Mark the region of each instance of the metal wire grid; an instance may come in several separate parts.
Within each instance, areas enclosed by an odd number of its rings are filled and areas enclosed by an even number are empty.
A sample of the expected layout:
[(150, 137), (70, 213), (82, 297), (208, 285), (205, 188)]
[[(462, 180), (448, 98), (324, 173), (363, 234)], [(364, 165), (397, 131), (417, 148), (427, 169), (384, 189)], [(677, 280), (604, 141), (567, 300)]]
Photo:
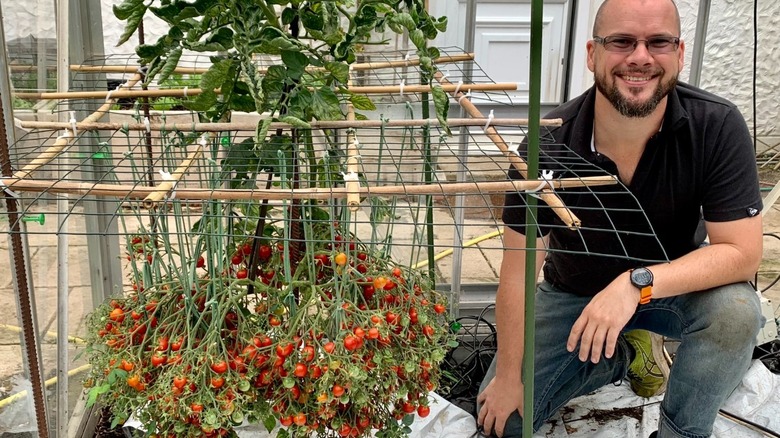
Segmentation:
[[(82, 200), (115, 204), (115, 217), (131, 215), (139, 218), (166, 215), (180, 207), (194, 215), (193, 224), (209, 199), (222, 198), (221, 214), (225, 220), (250, 210), (249, 205), (271, 197), (272, 206), (289, 208), (295, 190), (343, 188), (349, 176), (347, 165), (347, 130), (313, 130), (301, 136), (310, 138), (309, 156), (302, 147), (295, 152), (288, 133), (282, 133), (266, 151), (254, 143), (254, 131), (228, 131), (217, 133), (184, 132), (176, 130), (152, 132), (150, 146), (145, 132), (121, 129), (111, 132), (81, 132), (78, 139), (60, 153), (60, 157), (30, 175), (42, 185), (68, 183), (72, 189), (69, 211), (55, 213), (68, 216), (85, 214)], [(458, 225), (466, 236), (469, 227), (501, 228), (500, 212), (504, 188), (489, 187), (489, 183), (506, 181), (510, 162), (483, 133), (480, 127), (460, 127), (467, 135), (446, 136), (439, 128), (430, 127), (428, 155), (423, 127), (359, 128), (355, 135), (359, 144), (357, 176), (364, 191), (359, 212), (348, 214), (343, 196), (318, 196), (308, 206), (327, 213), (328, 219), (347, 220), (360, 232), (363, 242), (384, 241), (392, 234), (395, 247), (412, 247), (428, 243), (423, 229), (427, 222), (437, 232), (436, 247), (440, 249), (453, 248), (452, 234), (458, 207), (468, 221)], [(591, 252), (589, 240), (611, 235), (620, 243), (625, 236), (636, 235), (657, 242), (644, 213), (625, 187), (616, 185), (561, 190), (565, 198), (590, 197), (601, 199), (628, 198), (637, 207), (617, 212), (606, 211), (609, 207), (598, 200), (608, 220), (598, 225), (583, 223), (579, 230), (584, 250)], [(578, 179), (606, 176), (605, 172), (544, 135), (541, 170), (556, 170), (555, 179), (569, 178)], [(18, 170), (38, 155), (58, 134), (52, 130), (36, 130), (22, 137), (14, 148), (14, 168)], [(37, 218), (44, 206), (53, 204), (56, 194), (49, 188), (36, 193), (20, 192), (26, 218)], [(159, 184), (172, 180), (170, 174), (195, 155), (199, 153), (172, 189), (163, 191), (159, 209), (146, 210), (141, 198), (160, 189)], [(616, 215), (638, 214), (646, 224), (645, 231), (622, 230), (609, 217)], [(494, 126), (505, 132), (504, 139), (511, 144), (519, 144), (526, 134), (522, 126)], [(299, 189), (292, 190), (292, 157), (298, 157)], [(459, 181), (476, 182), (468, 194), (450, 190)], [(394, 195), (382, 195), (371, 191), (394, 185), (400, 189)], [(428, 204), (436, 211), (432, 222), (426, 221), (424, 210)], [(621, 243), (622, 252), (601, 255), (632, 258)], [(552, 208), (540, 201), (539, 216)], [(409, 264), (421, 262), (420, 253), (415, 258), (403, 261)], [(400, 239), (404, 226), (410, 239)], [(274, 220), (291, 222), (283, 214)], [(562, 223), (555, 222), (550, 227), (567, 227)], [(263, 191), (266, 186), (274, 190), (273, 195)], [(458, 197), (468, 200), (456, 207)], [(46, 231), (27, 228), (30, 233)], [(111, 230), (96, 230), (102, 235)], [(132, 234), (126, 229), (119, 234)]]

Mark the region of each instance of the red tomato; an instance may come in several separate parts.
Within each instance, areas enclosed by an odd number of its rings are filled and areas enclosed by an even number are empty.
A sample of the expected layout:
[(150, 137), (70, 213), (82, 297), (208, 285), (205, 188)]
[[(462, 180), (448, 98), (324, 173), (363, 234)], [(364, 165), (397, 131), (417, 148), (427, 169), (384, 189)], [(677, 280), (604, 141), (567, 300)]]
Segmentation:
[(446, 307), (442, 304), (437, 303), (437, 304), (434, 305), (434, 311), (439, 314), (441, 314), (445, 312), (446, 311)]
[(228, 367), (227, 363), (223, 360), (218, 362), (212, 363), (210, 367), (215, 373), (220, 374), (224, 373), (226, 372)]
[(272, 251), (270, 246), (268, 245), (261, 245), (258, 253), (260, 261), (263, 262), (267, 261), (271, 257)]
[(120, 368), (124, 370), (125, 371), (132, 371), (134, 367), (134, 364), (124, 359), (121, 360)]
[(248, 276), (248, 271), (245, 269), (241, 269), (236, 272), (236, 278), (239, 279), (246, 279)]
[(205, 266), (205, 259), (203, 256), (199, 256), (199, 257), (197, 260), (196, 267), (199, 268), (204, 268)]
[(368, 330), (367, 335), (368, 339), (378, 339), (379, 337), (379, 330), (375, 327), (373, 327)]
[(203, 405), (199, 403), (192, 403), (190, 406), (191, 410), (195, 413), (199, 413), (203, 411)]
[(335, 397), (340, 397), (345, 393), (345, 389), (341, 386), (337, 384), (334, 384), (332, 388), (332, 392)]
[(324, 344), (323, 348), (328, 354), (332, 354), (335, 349), (335, 344), (332, 342), (326, 342), (328, 343)]
[(358, 337), (351, 335), (347, 335), (344, 339), (344, 345), (348, 352), (349, 351), (353, 351), (360, 347), (360, 340)]
[(290, 355), (293, 349), (293, 344), (289, 343), (285, 343), (287, 344), (281, 344), (277, 345), (276, 349), (276, 353), (278, 357), (283, 358), (285, 358)]
[(302, 358), (305, 362), (310, 362), (314, 359), (315, 355), (315, 351), (314, 347), (310, 345), (306, 345), (303, 349), (301, 354)]
[(426, 326), (423, 326), (423, 333), (427, 336), (429, 337), (433, 335), (434, 333), (434, 328), (428, 325), (424, 325)]
[(403, 412), (407, 413), (408, 414), (415, 412), (416, 408), (413, 404), (407, 401), (403, 403), (402, 408)]
[(187, 382), (187, 378), (182, 376), (178, 376), (174, 377), (173, 382), (174, 387), (179, 389), (183, 389)]
[(224, 385), (225, 381), (224, 377), (212, 377), (210, 383), (212, 388), (217, 389), (221, 388)]
[(306, 423), (306, 415), (303, 413), (299, 413), (294, 416), (293, 418), (293, 422), (298, 426), (304, 426)]
[(109, 313), (109, 318), (114, 321), (120, 323), (124, 320), (125, 316), (124, 315), (124, 311), (120, 308), (115, 308)]
[(293, 416), (288, 416), (280, 418), (280, 424), (285, 427), (287, 427), (293, 424)]
[(430, 408), (427, 406), (420, 405), (417, 409), (417, 414), (422, 418), (423, 418), (427, 417), (430, 413)]
[(153, 355), (151, 359), (151, 363), (153, 367), (158, 367), (164, 365), (167, 361), (167, 357), (164, 355), (157, 354)]
[(293, 374), (297, 377), (301, 377), (301, 378), (306, 376), (308, 372), (308, 368), (302, 363), (297, 363), (295, 366)]

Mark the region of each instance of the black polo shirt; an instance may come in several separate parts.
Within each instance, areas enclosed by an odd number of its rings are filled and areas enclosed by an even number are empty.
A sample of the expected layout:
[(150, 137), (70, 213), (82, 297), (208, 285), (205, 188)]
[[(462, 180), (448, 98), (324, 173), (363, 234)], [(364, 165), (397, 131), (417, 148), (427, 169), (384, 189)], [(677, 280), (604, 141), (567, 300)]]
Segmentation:
[[(540, 201), (536, 219), (541, 235), (549, 235), (550, 241), (544, 272), (545, 279), (563, 290), (580, 295), (595, 295), (622, 272), (635, 267), (675, 259), (697, 248), (696, 230), (702, 213), (705, 220), (713, 222), (733, 221), (759, 214), (762, 207), (752, 140), (743, 117), (732, 103), (687, 84), (680, 84), (669, 95), (662, 129), (649, 140), (629, 186), (616, 185), (556, 191), (569, 209), (582, 220), (582, 228), (570, 231), (544, 202)], [(539, 161), (541, 170), (552, 170), (554, 179), (610, 174), (617, 175), (617, 167), (612, 161), (592, 150), (593, 119), (596, 90), (591, 90), (554, 110), (546, 117), (563, 119), (563, 124), (543, 136)], [(525, 232), (525, 195), (516, 192), (507, 194), (502, 219), (509, 227), (521, 233)], [(517, 171), (510, 171), (511, 178), (519, 178)], [(518, 154), (525, 156), (523, 144)]]

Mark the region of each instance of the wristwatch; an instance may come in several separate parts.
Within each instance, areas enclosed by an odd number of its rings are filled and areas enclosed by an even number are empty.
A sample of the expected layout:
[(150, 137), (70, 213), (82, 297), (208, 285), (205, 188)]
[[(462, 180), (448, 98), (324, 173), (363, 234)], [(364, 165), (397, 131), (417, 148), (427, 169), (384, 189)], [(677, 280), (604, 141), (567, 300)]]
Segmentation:
[(653, 276), (652, 272), (647, 267), (642, 267), (630, 270), (630, 280), (632, 284), (640, 290), (640, 297), (639, 304), (641, 305), (649, 303), (652, 296)]

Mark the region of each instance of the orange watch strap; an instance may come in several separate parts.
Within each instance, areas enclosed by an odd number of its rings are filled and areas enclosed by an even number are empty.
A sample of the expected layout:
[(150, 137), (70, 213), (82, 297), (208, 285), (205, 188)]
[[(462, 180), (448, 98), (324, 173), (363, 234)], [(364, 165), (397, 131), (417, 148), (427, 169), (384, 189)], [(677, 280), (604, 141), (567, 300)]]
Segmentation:
[(640, 297), (639, 304), (642, 305), (649, 303), (651, 299), (652, 295), (652, 286), (647, 286), (640, 289)]

